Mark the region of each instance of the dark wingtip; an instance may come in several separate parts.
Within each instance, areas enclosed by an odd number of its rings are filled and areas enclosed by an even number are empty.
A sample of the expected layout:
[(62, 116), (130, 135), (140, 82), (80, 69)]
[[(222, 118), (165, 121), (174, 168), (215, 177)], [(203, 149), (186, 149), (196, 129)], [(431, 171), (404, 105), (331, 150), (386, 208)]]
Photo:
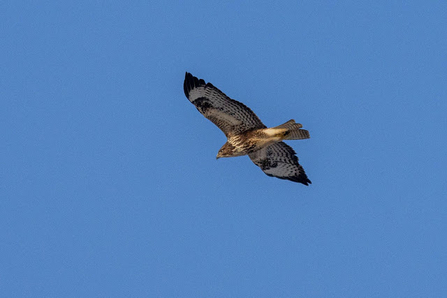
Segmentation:
[(298, 176), (288, 177), (284, 179), (287, 179), (296, 182), (304, 184), (304, 185), (309, 186), (309, 184), (313, 184), (312, 183), (308, 178), (303, 169), (302, 172), (300, 172)]
[(297, 178), (298, 181), (296, 182), (299, 182), (307, 186), (310, 186), (308, 185), (313, 183), (310, 181), (305, 173), (304, 173), (300, 175)]
[(300, 170), (301, 170), (297, 178), (297, 182), (299, 182), (307, 186), (310, 186), (308, 185), (313, 183), (309, 180), (307, 175), (304, 170), (302, 166), (300, 164)]
[(313, 183), (308, 179), (308, 178), (306, 174), (297, 176), (285, 177), (280, 177), (269, 174), (266, 173), (267, 176), (273, 177), (284, 180), (288, 180), (294, 182), (301, 183), (307, 186), (310, 186), (308, 185)]
[(295, 182), (301, 183), (307, 186), (310, 186), (308, 185), (313, 183), (308, 179), (306, 175), (304, 175), (304, 177), (300, 175), (301, 176), (295, 177), (294, 178), (296, 179), (289, 179)]
[(203, 79), (199, 79), (188, 72), (186, 72), (185, 75), (184, 86), (183, 84), (184, 92), (186, 97), (189, 98), (189, 94), (191, 90), (197, 87), (203, 86), (207, 85)]
[(308, 179), (306, 178), (306, 180), (302, 182), (301, 183), (307, 186), (310, 186), (308, 185), (313, 183)]
[(185, 96), (188, 98), (189, 97), (189, 93), (190, 91), (193, 87), (193, 85), (192, 85), (194, 80), (192, 74), (188, 72), (185, 72), (185, 78), (183, 87)]

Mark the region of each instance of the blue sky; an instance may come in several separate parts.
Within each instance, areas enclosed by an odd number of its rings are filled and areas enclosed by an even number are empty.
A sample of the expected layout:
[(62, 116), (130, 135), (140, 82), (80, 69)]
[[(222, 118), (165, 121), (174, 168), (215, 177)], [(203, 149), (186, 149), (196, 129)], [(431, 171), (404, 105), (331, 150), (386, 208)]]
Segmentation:
[[(0, 294), (5, 297), (441, 297), (447, 292), (447, 153), (447, 3), (443, 1), (282, 1), (278, 2), (240, 1), (78, 1), (74, 3), (55, 1), (7, 1), (0, 4), (0, 238)], [(290, 141), (313, 184), (308, 186), (268, 177), (246, 157), (214, 160), (225, 139), (221, 131), (205, 118), (185, 98), (182, 87), (185, 70), (212, 83), (228, 95), (251, 107), (267, 126), (275, 126), (293, 118), (311, 132), (310, 140)]]

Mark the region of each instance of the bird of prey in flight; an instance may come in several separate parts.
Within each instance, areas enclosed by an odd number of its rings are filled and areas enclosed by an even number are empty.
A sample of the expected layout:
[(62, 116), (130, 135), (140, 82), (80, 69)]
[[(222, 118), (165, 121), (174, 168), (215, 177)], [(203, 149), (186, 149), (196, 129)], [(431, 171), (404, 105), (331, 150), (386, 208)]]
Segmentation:
[(292, 119), (279, 126), (267, 128), (252, 110), (243, 104), (230, 98), (213, 85), (186, 72), (184, 83), (184, 92), (186, 96), (199, 112), (221, 129), (227, 138), (226, 142), (219, 151), (216, 158), (247, 155), (264, 173), (270, 176), (289, 180), (307, 185), (311, 182), (308, 178), (303, 168), (298, 162), (298, 158), (294, 150), (282, 141), (289, 140), (310, 139), (309, 131), (303, 129), (301, 124), (297, 123)]

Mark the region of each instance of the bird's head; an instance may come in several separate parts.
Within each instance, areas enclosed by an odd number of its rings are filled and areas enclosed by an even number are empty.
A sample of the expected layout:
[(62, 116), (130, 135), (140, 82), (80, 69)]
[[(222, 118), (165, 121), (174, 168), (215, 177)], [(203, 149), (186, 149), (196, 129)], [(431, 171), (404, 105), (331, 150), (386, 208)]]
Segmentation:
[(234, 146), (227, 142), (227, 143), (224, 144), (218, 152), (216, 159), (218, 159), (222, 157), (230, 157), (234, 156)]

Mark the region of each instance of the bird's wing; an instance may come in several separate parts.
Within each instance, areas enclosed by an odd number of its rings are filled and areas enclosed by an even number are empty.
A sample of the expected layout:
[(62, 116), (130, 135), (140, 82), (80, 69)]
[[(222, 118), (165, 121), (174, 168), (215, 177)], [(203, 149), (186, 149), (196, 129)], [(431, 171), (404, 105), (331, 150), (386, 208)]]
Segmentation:
[(312, 182), (308, 178), (302, 166), (298, 162), (298, 158), (294, 150), (289, 146), (283, 142), (279, 142), (249, 154), (250, 159), (258, 166), (259, 166), (264, 173), (270, 176), (289, 180), (307, 185)]
[(187, 72), (185, 76), (184, 85), (184, 92), (189, 101), (195, 105), (198, 111), (220, 128), (224, 132), (226, 136), (235, 135), (247, 131), (266, 127), (252, 110), (243, 104), (230, 98), (210, 83), (205, 83), (205, 81), (197, 78)]

